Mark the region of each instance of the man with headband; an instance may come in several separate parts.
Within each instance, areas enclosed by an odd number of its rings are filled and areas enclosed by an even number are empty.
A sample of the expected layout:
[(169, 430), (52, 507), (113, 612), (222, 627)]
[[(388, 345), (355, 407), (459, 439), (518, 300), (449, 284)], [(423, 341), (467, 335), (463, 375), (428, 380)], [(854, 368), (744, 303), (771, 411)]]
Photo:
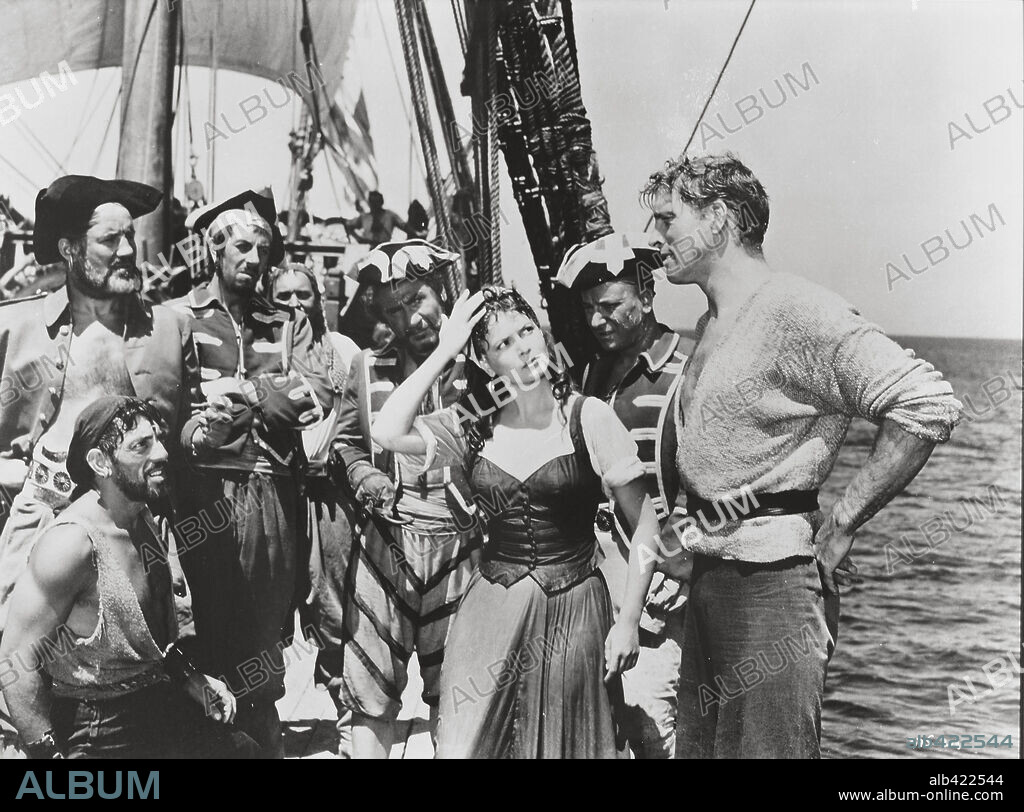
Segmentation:
[(7, 600), (23, 570), (33, 541), (69, 502), (72, 486), (64, 462), (76, 418), (86, 405), (104, 394), (134, 395), (154, 406), (169, 436), (176, 435), (188, 413), (190, 387), (196, 384), (198, 372), (187, 320), (167, 307), (148, 305), (141, 300), (142, 274), (136, 264), (136, 246), (133, 219), (153, 211), (162, 200), (159, 190), (137, 182), (72, 175), (60, 178), (37, 195), (34, 238), (35, 257), (40, 264), (67, 263), (66, 287), (50, 294), (0, 304), (0, 488), (16, 493), (0, 542), (0, 633), (4, 625)]
[[(567, 252), (555, 281), (580, 295), (587, 322), (601, 349), (600, 355), (588, 365), (583, 374), (582, 393), (606, 400), (629, 431), (645, 468), (645, 484), (660, 521), (666, 527), (665, 549), (680, 550), (680, 543), (672, 539), (670, 515), (676, 508), (679, 486), (675, 457), (676, 442), (675, 405), (685, 360), (678, 335), (656, 319), (653, 308), (654, 288), (653, 271), (662, 265), (660, 257), (644, 234), (613, 233), (590, 243), (577, 245)], [(681, 658), (682, 620), (686, 591), (684, 582), (656, 571), (641, 622), (641, 648), (636, 667), (622, 675), (626, 707), (622, 719), (632, 751), (637, 758), (670, 758), (674, 757), (678, 677)], [(602, 566), (614, 603), (622, 596), (628, 564), (630, 534), (620, 508), (609, 501), (598, 513), (598, 538), (606, 558)], [(685, 554), (668, 559), (674, 575), (685, 572)]]
[[(394, 740), (410, 656), (416, 652), (423, 683), (423, 698), (430, 708), (432, 728), (436, 729), (440, 671), (450, 624), (473, 569), (472, 553), (480, 544), (474, 515), (450, 470), (425, 473), (403, 464), (371, 442), (370, 428), (388, 395), (429, 356), (437, 345), (446, 297), (441, 272), (458, 257), (420, 239), (379, 245), (356, 268), (360, 284), (373, 291), (373, 308), (395, 334), (392, 343), (381, 349), (363, 351), (354, 357), (342, 401), (337, 451), (346, 464), (348, 481), (360, 509), (360, 520), (354, 528), (352, 557), (347, 571), (344, 612), (346, 642), (332, 668), (337, 675), (330, 688), (340, 704), (353, 712), (353, 757), (386, 759)], [(434, 384), (420, 409), (424, 415), (455, 403), (465, 386), (463, 359), (456, 360)], [(318, 664), (331, 668), (330, 659), (320, 656)]]
[[(270, 265), (283, 259), (283, 246), (277, 227), (274, 200), (249, 191), (195, 212), (187, 224), (204, 238), (214, 273), (208, 288), (195, 289), (184, 298), (167, 303), (190, 317), (201, 373), (201, 402), (193, 403), (194, 418), (186, 424), (181, 437), (190, 457), (178, 493), (181, 560), (192, 594), (198, 666), (223, 677), (239, 699), (238, 723), (272, 756), (282, 756), (281, 727), (275, 704), (285, 693), (282, 636), (294, 604), (301, 527), (305, 525), (298, 481), (305, 466), (299, 431), (320, 421), (334, 394), (307, 318), (268, 301), (256, 292)], [(213, 419), (201, 413), (204, 408), (218, 412)]]
[(0, 649), (0, 681), (29, 758), (133, 758), (232, 757), (255, 753), (254, 744), (230, 729), (236, 704), (226, 685), (195, 670), (175, 644), (178, 633), (165, 545), (146, 503), (161, 498), (167, 479), (168, 455), (161, 438), (159, 413), (142, 399), (106, 395), (82, 409), (75, 423), (67, 456), (67, 472), (77, 488), (74, 501), (44, 533), (32, 551), (27, 570), (11, 597), (9, 624)]

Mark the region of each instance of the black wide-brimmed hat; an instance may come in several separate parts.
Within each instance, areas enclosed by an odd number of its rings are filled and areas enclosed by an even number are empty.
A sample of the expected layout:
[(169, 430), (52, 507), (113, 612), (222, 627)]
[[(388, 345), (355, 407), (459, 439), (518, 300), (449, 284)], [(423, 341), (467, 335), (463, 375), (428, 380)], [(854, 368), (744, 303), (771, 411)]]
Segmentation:
[(159, 190), (146, 184), (125, 180), (105, 180), (90, 176), (68, 175), (56, 180), (38, 193), (35, 205), (34, 250), (36, 261), (42, 265), (60, 262), (62, 258), (58, 249), (58, 238), (82, 235), (87, 230), (93, 211), (103, 203), (117, 203), (123, 205), (134, 219), (154, 211), (161, 202), (162, 194)]
[(576, 292), (612, 281), (625, 281), (636, 285), (642, 290), (653, 287), (653, 271), (663, 266), (663, 259), (659, 251), (650, 245), (650, 237), (642, 233), (616, 232), (591, 242), (578, 244), (570, 248), (565, 255), (554, 281)]
[(264, 195), (252, 190), (247, 190), (219, 203), (207, 205), (192, 212), (186, 220), (186, 226), (201, 236), (222, 213), (234, 210), (245, 211), (255, 213), (269, 224), (271, 233), (271, 241), (269, 261), (272, 266), (280, 263), (284, 257), (284, 243), (277, 225), (277, 209), (273, 197)]

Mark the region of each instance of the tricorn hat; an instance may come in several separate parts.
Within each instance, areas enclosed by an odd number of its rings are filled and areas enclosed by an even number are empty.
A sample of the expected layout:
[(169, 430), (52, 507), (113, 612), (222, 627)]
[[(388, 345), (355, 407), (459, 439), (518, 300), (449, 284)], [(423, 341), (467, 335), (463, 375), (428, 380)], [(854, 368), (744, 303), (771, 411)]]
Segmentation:
[(135, 218), (154, 211), (161, 202), (162, 192), (148, 185), (128, 180), (103, 180), (91, 176), (67, 175), (56, 180), (38, 193), (35, 205), (34, 250), (36, 261), (40, 264), (58, 263), (62, 260), (58, 247), (58, 239), (83, 234), (88, 228), (93, 211), (102, 203), (120, 203)]
[(270, 265), (276, 265), (284, 259), (284, 243), (277, 226), (277, 209), (273, 196), (266, 196), (252, 190), (247, 190), (221, 202), (205, 206), (195, 210), (187, 217), (185, 225), (201, 236), (222, 213), (234, 210), (245, 211), (256, 214), (268, 223), (271, 233), (271, 242), (269, 258)]
[(626, 281), (636, 285), (642, 290), (653, 287), (653, 270), (663, 267), (663, 260), (659, 251), (651, 246), (649, 236), (642, 233), (616, 232), (588, 243), (581, 243), (570, 248), (565, 255), (554, 281), (576, 292), (612, 281)]
[(403, 241), (380, 243), (368, 254), (357, 261), (349, 273), (362, 284), (378, 285), (397, 281), (410, 277), (421, 277), (429, 275), (443, 268), (459, 259), (459, 254), (453, 253), (422, 239), (411, 239)]

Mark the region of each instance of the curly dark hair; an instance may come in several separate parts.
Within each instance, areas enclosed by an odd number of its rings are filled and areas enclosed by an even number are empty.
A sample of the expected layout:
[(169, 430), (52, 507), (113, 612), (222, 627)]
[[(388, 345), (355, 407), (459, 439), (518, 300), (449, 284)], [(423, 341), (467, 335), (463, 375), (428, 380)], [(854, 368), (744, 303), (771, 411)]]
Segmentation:
[(640, 194), (641, 202), (651, 209), (656, 195), (663, 191), (676, 191), (684, 202), (700, 212), (716, 200), (721, 200), (728, 207), (730, 221), (741, 245), (750, 253), (760, 255), (769, 220), (769, 200), (764, 188), (748, 167), (729, 152), (722, 155), (709, 155), (691, 159), (683, 155), (679, 159), (667, 161), (663, 169), (652, 174)]
[[(467, 441), (466, 469), (470, 473), (486, 440), (493, 436), (493, 428), (500, 406), (490, 385), (493, 380), (477, 363), (466, 364), (466, 387), (456, 406), (460, 414), (472, 416), (464, 428)], [(540, 328), (540, 323), (534, 310), (516, 289), (490, 285), (482, 288), (485, 314), (475, 325), (471, 333), (470, 344), (478, 357), (483, 357), (488, 347), (486, 337), (489, 326), (499, 313), (522, 313)], [(553, 394), (560, 407), (560, 416), (564, 425), (566, 418), (565, 408), (569, 398), (575, 390), (566, 365), (560, 364), (549, 331), (543, 331), (550, 364), (545, 372), (549, 378)]]

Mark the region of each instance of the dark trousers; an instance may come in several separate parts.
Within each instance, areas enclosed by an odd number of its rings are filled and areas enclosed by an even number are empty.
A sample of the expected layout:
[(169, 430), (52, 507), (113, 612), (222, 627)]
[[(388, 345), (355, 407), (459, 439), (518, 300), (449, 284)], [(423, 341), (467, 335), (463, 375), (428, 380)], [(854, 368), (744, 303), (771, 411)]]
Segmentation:
[(259, 474), (242, 474), (229, 477), (207, 472), (192, 472), (182, 488), (182, 504), (176, 524), (180, 559), (191, 593), (196, 638), (190, 653), (200, 671), (224, 678), (236, 696), (276, 700), (284, 695), (284, 639), (295, 598), (300, 538), (304, 530), (304, 499), (301, 509), (297, 486), (293, 479)]
[(820, 720), (827, 665), (835, 641), (827, 629), (821, 580), (813, 559), (800, 557), (764, 564), (724, 560), (695, 555), (684, 627), (676, 747), (677, 758), (817, 758), (820, 754)]
[(195, 638), (187, 649), (200, 671), (223, 678), (238, 699), (237, 724), (257, 742), (269, 757), (282, 757), (281, 726), (274, 702), (284, 695), (285, 649), (295, 603), (300, 546), (305, 529), (305, 501), (299, 496), (297, 483), (289, 477), (260, 474), (191, 471), (179, 488), (181, 503), (175, 525), (181, 565), (191, 590)]
[(202, 705), (187, 697), (182, 690), (165, 682), (113, 699), (93, 700), (56, 698), (51, 711), (55, 733), (69, 759), (155, 758), (159, 759), (200, 758), (238, 759), (260, 757), (259, 749), (253, 740), (233, 726), (217, 722), (206, 715)]

